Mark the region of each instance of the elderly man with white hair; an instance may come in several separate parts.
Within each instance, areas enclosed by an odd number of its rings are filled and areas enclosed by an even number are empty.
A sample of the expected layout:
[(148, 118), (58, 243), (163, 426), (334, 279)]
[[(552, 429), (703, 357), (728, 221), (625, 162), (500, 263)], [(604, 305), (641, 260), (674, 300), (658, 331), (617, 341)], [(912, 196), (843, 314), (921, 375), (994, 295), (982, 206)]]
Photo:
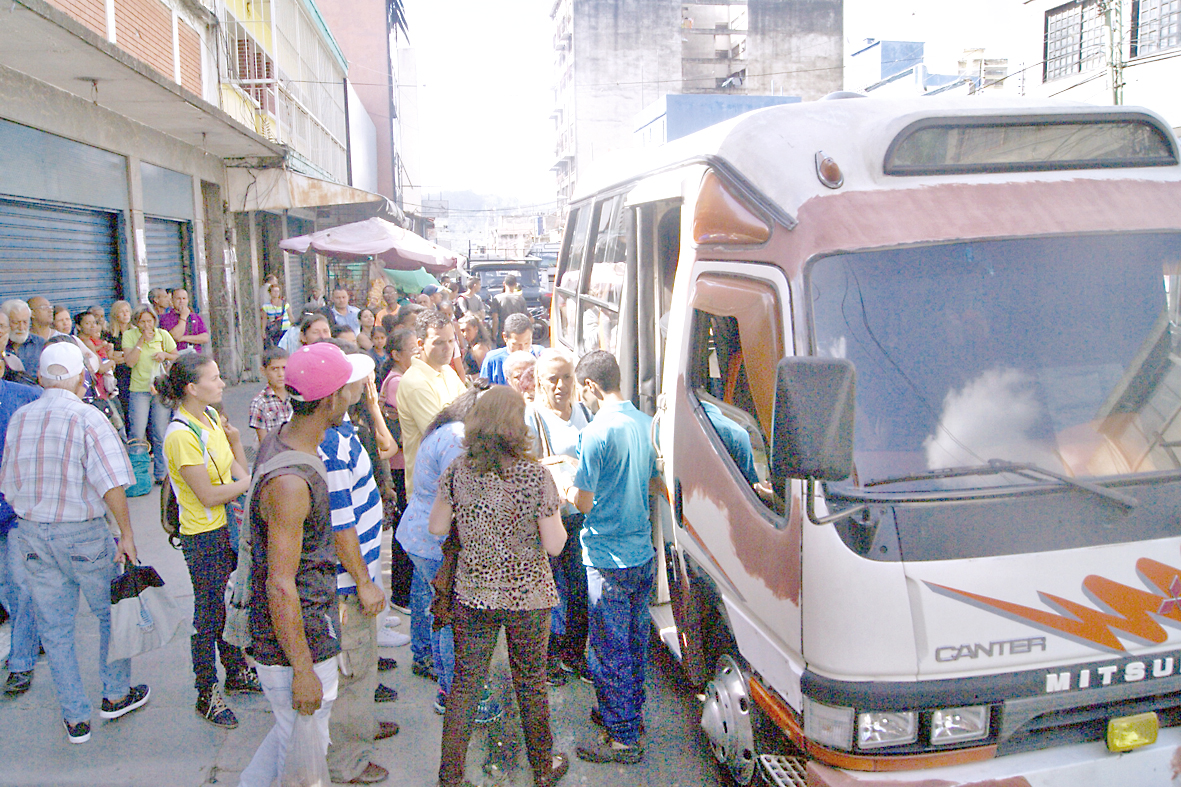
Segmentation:
[(503, 370), (507, 385), (523, 395), (527, 403), (533, 401), (535, 384), (534, 369), (537, 358), (529, 349), (510, 353), (503, 365)]
[[(9, 421), (0, 469), (0, 490), (17, 515), (17, 525), (9, 534), (12, 570), (28, 589), (54, 680), (67, 738), (72, 743), (83, 743), (90, 738), (91, 707), (81, 679), (75, 648), (75, 619), (80, 591), (99, 623), (99, 671), (104, 685), (100, 717), (112, 721), (144, 705), (151, 694), (147, 685), (130, 686), (130, 659), (107, 661), (111, 623), (110, 584), (116, 573), (116, 564), (136, 560), (137, 555), (124, 487), (134, 482), (134, 474), (120, 438), (104, 415), (78, 398), (84, 387), (82, 351), (73, 343), (59, 342), (44, 348), (37, 368), (44, 392), (38, 400), (18, 409)], [(119, 528), (118, 544), (113, 539), (104, 516), (109, 508)]]
[[(574, 358), (563, 350), (551, 348), (542, 351), (536, 362), (534, 371), (536, 392), (533, 402), (526, 408), (525, 419), (533, 445), (533, 454), (552, 469), (560, 490), (570, 487), (577, 466), (579, 434), (594, 418), (586, 405), (577, 399)], [(549, 678), (551, 685), (560, 685), (566, 681), (565, 673), (570, 672), (589, 680), (585, 656), (588, 630), (587, 577), (583, 564), (580, 537), (584, 516), (568, 503), (561, 507), (561, 517), (567, 533), (567, 542), (561, 554), (551, 561), (560, 603), (553, 609), (549, 653)], [(506, 364), (506, 369), (512, 363), (515, 353)]]
[(0, 310), (9, 318), (10, 328), (9, 338), (14, 352), (26, 371), (34, 375), (38, 367), (39, 358), (47, 340), (31, 332), (32, 313), (28, 303), (19, 299), (11, 299), (0, 304)]

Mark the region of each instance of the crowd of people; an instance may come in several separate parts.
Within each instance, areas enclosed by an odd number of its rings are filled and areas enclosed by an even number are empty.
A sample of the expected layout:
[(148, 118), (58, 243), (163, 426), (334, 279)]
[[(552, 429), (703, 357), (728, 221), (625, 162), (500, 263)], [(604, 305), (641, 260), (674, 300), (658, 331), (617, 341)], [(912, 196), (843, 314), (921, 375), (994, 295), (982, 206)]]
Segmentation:
[[(575, 678), (593, 684), (597, 701), (576, 754), (592, 762), (631, 764), (641, 761), (648, 602), (654, 575), (648, 508), (650, 484), (658, 483), (649, 419), (620, 395), (620, 367), (612, 354), (596, 350), (580, 358), (533, 344), (533, 322), (510, 275), (503, 295), (485, 304), (478, 280), (431, 285), (413, 296), (387, 286), (376, 309), (355, 305), (343, 286), (293, 309), (273, 276), (258, 293), (264, 387), (250, 403), (248, 424), (260, 442), (252, 467), (239, 431), (220, 410), (225, 383), (208, 348), (210, 332), (183, 290), (153, 290), (138, 309), (123, 301), (70, 316), (42, 298), (0, 303), (0, 494), (0, 603), (13, 621), (5, 694), (14, 698), (30, 689), (39, 645), (47, 652), (67, 737), (74, 744), (88, 740), (91, 709), (79, 677), (73, 630), (79, 589), (100, 623), (101, 717), (116, 719), (149, 702), (149, 687), (130, 683), (130, 661), (107, 662), (111, 609), (105, 593), (118, 563), (137, 557), (124, 489), (135, 481), (126, 445), (146, 442), (152, 453), (152, 477), (176, 496), (179, 541), (193, 586), (192, 666), (197, 714), (224, 730), (239, 724), (225, 695), (262, 692), (274, 710), (274, 726), (241, 776), (241, 785), (270, 785), (280, 773), (298, 714), (311, 716), (322, 733), (329, 772), (335, 782), (368, 784), (389, 778), (373, 744), (398, 733), (398, 724), (377, 719), (376, 704), (398, 698), (377, 676), (397, 664), (378, 648), (409, 644), (412, 674), (438, 683), (434, 708), (444, 717), (438, 783), (461, 786), (473, 725), (497, 719), (507, 701), (487, 680), (493, 648), (502, 629), (534, 784), (553, 785), (569, 770), (569, 756), (553, 749), (547, 692)], [(452, 624), (436, 625), (430, 604), (447, 537), (458, 543)], [(227, 642), (226, 588), (245, 581), (249, 607), (249, 649)], [(383, 536), (392, 529), (389, 596), (382, 590)], [(408, 638), (387, 624), (399, 621), (387, 608), (411, 617)]]

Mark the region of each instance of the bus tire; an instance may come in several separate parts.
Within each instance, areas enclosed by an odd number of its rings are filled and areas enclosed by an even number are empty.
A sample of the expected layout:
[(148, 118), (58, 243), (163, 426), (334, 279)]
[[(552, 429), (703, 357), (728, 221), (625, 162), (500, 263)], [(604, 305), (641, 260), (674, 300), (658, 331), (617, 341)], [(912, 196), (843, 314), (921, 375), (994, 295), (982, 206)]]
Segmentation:
[(706, 685), (700, 725), (710, 749), (722, 772), (730, 782), (740, 785), (752, 785), (757, 777), (757, 757), (752, 720), (753, 704), (748, 691), (748, 677), (735, 658), (727, 654), (719, 658), (713, 679)]

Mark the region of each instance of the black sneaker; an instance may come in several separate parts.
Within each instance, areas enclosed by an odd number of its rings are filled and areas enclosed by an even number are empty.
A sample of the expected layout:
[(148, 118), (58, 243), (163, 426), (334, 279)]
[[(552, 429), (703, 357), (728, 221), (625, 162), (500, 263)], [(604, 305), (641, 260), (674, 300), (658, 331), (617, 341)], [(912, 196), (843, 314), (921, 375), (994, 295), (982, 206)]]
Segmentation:
[(205, 689), (199, 690), (198, 698), (195, 709), (198, 714), (211, 723), (224, 729), (235, 729), (238, 725), (238, 721), (231, 709), (227, 706), (219, 688), (215, 684)]
[(10, 672), (4, 687), (4, 695), (11, 698), (19, 696), (25, 693), (30, 689), (34, 673), (32, 669), (26, 671)]
[(226, 694), (252, 693), (262, 693), (261, 684), (254, 668), (247, 666), (226, 677), (224, 684), (224, 690)]
[(393, 702), (398, 699), (398, 695), (397, 690), (379, 683), (375, 691), (374, 701), (378, 703)]
[(608, 733), (602, 732), (591, 740), (577, 745), (577, 756), (584, 760), (597, 763), (609, 763), (632, 764), (638, 763), (643, 759), (644, 751), (643, 747), (638, 743), (627, 746), (615, 742)]
[(63, 725), (65, 728), (69, 742), (73, 744), (79, 744), (87, 742), (90, 738), (90, 725), (88, 721), (82, 721), (72, 725), (63, 720)]
[(411, 671), (413, 675), (437, 682), (438, 678), (434, 670), (433, 664), (427, 660), (413, 660)]
[(150, 691), (148, 685), (142, 684), (131, 688), (126, 696), (116, 702), (103, 698), (100, 714), (102, 718), (110, 720), (118, 718), (145, 705), (149, 701)]
[(378, 664), (378, 671), (388, 671), (397, 668), (398, 664), (397, 660), (393, 658), (379, 657)]

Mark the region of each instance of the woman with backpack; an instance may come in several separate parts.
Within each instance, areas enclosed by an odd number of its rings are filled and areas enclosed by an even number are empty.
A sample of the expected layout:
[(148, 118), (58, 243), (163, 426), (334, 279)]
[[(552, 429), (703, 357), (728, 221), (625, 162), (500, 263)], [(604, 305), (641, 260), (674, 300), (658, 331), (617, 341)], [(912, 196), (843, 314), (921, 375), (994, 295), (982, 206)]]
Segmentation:
[(250, 479), (239, 432), (213, 408), (221, 402), (224, 386), (217, 364), (208, 355), (186, 354), (177, 358), (168, 374), (155, 380), (159, 396), (174, 409), (164, 440), (170, 487), (176, 498), (179, 522), (178, 535), (194, 589), (194, 633), (191, 639), (191, 656), (198, 696), (195, 711), (212, 724), (229, 730), (237, 726), (237, 719), (224, 700), (218, 681), (215, 655), (219, 655), (226, 673), (225, 693), (262, 692), (257, 675), (246, 662), (241, 650), (225, 642), (222, 636), (225, 622), (224, 595), (227, 581), (236, 564), (236, 544), (231, 543), (225, 506), (248, 490)]

